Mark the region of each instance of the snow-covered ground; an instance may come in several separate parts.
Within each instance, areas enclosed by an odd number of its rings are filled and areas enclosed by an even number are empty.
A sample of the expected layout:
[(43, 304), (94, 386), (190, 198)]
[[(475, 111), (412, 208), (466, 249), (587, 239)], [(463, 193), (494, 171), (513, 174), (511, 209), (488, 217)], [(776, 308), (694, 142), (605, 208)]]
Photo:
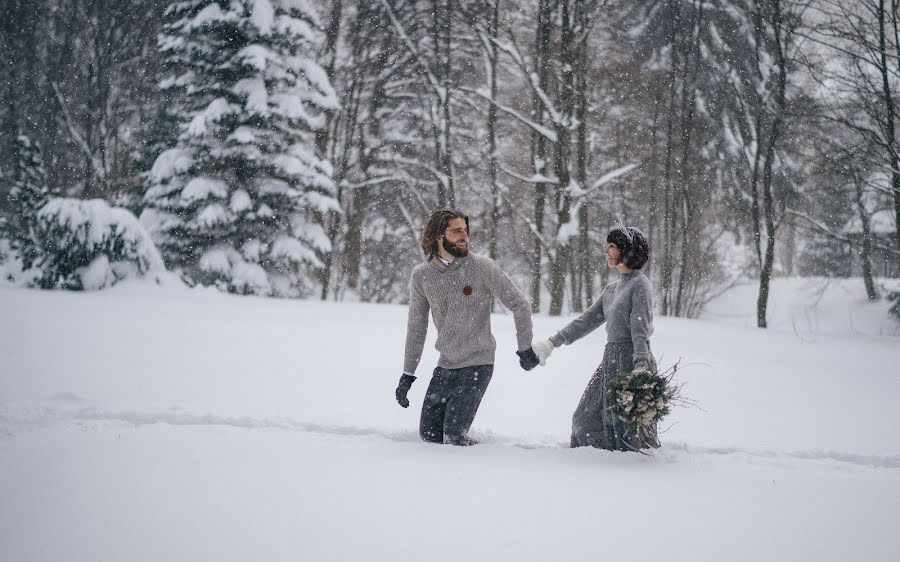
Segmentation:
[[(406, 310), (403, 306), (321, 303), (226, 296), (213, 291), (131, 284), (92, 294), (0, 289), (0, 561), (164, 561), (599, 560), (894, 561), (900, 559), (900, 408), (900, 341), (882, 303), (867, 304), (859, 281), (780, 280), (773, 287), (771, 330), (754, 329), (754, 288), (738, 287), (712, 303), (702, 320), (657, 318), (652, 344), (664, 367), (680, 358), (686, 394), (703, 408), (674, 410), (661, 449), (648, 456), (567, 447), (570, 416), (603, 350), (603, 330), (553, 354), (549, 366), (526, 374), (517, 366), (511, 315), (494, 316), (498, 353), (495, 374), (472, 431), (484, 443), (468, 448), (424, 444), (417, 437), (418, 410), (436, 355), (429, 341), (407, 411), (394, 403), (393, 392), (401, 370)], [(535, 317), (535, 337), (552, 335), (567, 319)]]

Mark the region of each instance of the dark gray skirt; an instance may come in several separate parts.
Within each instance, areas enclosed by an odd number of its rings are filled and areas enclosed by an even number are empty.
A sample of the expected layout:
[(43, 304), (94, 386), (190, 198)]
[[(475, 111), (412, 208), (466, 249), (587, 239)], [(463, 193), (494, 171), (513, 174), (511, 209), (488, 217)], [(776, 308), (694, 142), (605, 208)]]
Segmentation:
[[(571, 443), (571, 447), (590, 446), (610, 450), (625, 451), (659, 446), (655, 425), (647, 443), (638, 443), (625, 427), (616, 417), (611, 407), (613, 403), (609, 396), (610, 380), (620, 373), (633, 370), (633, 347), (630, 341), (623, 343), (607, 343), (602, 361), (591, 378), (573, 415)], [(655, 362), (651, 359), (651, 370), (656, 370)]]

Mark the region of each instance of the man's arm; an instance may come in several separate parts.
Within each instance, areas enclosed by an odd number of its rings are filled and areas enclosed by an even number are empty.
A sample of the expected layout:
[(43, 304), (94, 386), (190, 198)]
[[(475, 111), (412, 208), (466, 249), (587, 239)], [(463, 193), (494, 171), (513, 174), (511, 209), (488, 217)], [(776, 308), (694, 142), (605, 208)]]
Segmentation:
[(408, 320), (405, 350), (404, 366), (403, 370), (405, 374), (414, 375), (422, 354), (428, 327), (429, 304), (425, 296), (415, 278), (415, 272), (410, 279), (410, 294), (408, 314)]
[(516, 328), (518, 352), (530, 351), (532, 343), (532, 321), (530, 304), (508, 276), (504, 273), (492, 259), (489, 263), (491, 283), (491, 292), (513, 315)]

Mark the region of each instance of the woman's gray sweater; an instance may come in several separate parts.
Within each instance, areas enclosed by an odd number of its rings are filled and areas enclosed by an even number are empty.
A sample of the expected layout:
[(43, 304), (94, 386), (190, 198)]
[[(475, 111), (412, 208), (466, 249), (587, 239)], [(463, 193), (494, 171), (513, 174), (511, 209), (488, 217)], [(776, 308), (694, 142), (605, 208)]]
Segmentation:
[(651, 365), (651, 354), (649, 346), (649, 336), (653, 333), (652, 318), (652, 288), (649, 280), (639, 269), (626, 274), (622, 274), (619, 280), (607, 286), (594, 304), (550, 339), (554, 346), (568, 345), (587, 335), (606, 321), (607, 339), (608, 343), (620, 343), (631, 342), (633, 346), (634, 369), (647, 368)]

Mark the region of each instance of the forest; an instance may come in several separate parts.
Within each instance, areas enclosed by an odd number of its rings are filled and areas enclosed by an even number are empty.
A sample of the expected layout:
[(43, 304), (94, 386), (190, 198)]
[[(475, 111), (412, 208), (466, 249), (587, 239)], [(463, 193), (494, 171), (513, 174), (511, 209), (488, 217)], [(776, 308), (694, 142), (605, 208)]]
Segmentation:
[(158, 269), (173, 271), (188, 285), (214, 286), (231, 293), (338, 301), (406, 302), (410, 269), (423, 259), (418, 239), (429, 212), (441, 206), (458, 207), (470, 216), (473, 249), (497, 260), (529, 297), (533, 310), (555, 315), (585, 310), (611, 275), (599, 253), (612, 226), (634, 225), (646, 233), (654, 249), (649, 267), (659, 314), (694, 318), (708, 301), (740, 281), (757, 283), (757, 325), (765, 328), (771, 280), (779, 276), (858, 277), (871, 301), (887, 296), (878, 279), (900, 277), (900, 0), (3, 0), (0, 12), (0, 272), (8, 283), (49, 289), (95, 289)]

